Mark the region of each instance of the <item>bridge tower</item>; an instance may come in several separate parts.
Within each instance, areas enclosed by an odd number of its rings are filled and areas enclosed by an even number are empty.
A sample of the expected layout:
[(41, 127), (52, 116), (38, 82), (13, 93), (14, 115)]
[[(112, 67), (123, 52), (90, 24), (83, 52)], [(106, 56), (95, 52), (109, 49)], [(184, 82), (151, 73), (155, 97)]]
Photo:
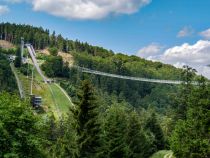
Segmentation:
[(23, 61), (23, 57), (24, 49), (24, 39), (25, 38), (21, 37), (21, 61)]

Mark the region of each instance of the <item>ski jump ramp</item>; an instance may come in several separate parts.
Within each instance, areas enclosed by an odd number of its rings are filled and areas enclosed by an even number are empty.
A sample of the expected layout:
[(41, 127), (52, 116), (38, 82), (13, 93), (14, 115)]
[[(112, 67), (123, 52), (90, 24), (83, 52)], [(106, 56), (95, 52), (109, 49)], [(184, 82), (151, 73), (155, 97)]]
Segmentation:
[(40, 75), (45, 83), (51, 83), (51, 80), (45, 77), (43, 73), (40, 68), (36, 59), (36, 54), (34, 49), (32, 45), (30, 44), (25, 44), (26, 48), (27, 47), (29, 54), (30, 55), (35, 67), (37, 71)]

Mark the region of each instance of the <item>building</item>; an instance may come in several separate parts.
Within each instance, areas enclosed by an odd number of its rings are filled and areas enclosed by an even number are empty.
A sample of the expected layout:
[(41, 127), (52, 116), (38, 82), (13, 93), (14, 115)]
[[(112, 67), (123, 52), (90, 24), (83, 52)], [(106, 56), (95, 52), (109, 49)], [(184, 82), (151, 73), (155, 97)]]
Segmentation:
[(31, 103), (33, 107), (37, 108), (41, 106), (42, 102), (42, 97), (33, 95), (32, 97), (31, 95)]

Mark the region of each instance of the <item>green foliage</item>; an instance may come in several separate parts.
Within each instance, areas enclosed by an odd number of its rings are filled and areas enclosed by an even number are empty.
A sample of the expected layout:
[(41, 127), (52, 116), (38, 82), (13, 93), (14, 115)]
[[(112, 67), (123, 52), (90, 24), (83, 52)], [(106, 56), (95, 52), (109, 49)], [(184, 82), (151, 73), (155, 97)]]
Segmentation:
[[(82, 74), (75, 69), (71, 69), (71, 75), (70, 79), (72, 84), (77, 84), (79, 79), (91, 79), (96, 88), (100, 89), (105, 92), (108, 92), (109, 95), (116, 94), (119, 98), (123, 98), (132, 105), (136, 107), (140, 106), (147, 108), (150, 104), (161, 110), (158, 111), (164, 112), (164, 109), (169, 105), (170, 101), (169, 95), (177, 90), (176, 86), (166, 85), (161, 85), (149, 83), (119, 79), (102, 76), (96, 75)], [(175, 68), (171, 66), (149, 61), (133, 56), (127, 56), (122, 54), (118, 54), (110, 56), (104, 58), (100, 56), (95, 56), (85, 53), (74, 53), (73, 55), (75, 59), (76, 65), (84, 66), (84, 67), (104, 72), (123, 75), (130, 76), (142, 77), (151, 78), (174, 79), (179, 79), (182, 71)]]
[[(87, 43), (83, 43), (77, 40), (75, 41), (65, 39), (60, 35), (56, 35), (56, 33), (49, 34), (49, 30), (45, 30), (42, 28), (33, 27), (28, 25), (19, 25), (7, 23), (0, 23), (0, 32), (6, 40), (16, 44), (20, 44), (20, 37), (23, 36), (26, 42), (32, 43), (35, 49), (40, 49), (48, 47), (66, 52), (72, 51), (70, 52), (73, 53), (75, 59), (75, 63), (82, 66), (96, 70), (117, 74), (140, 77), (154, 78), (161, 79), (180, 79), (181, 74), (181, 70), (177, 69), (172, 66), (163, 64), (159, 62), (145, 61), (147, 60), (134, 56), (129, 56), (121, 54), (114, 54), (111, 50), (107, 50), (103, 48), (95, 46), (92, 46)], [(105, 92), (109, 92), (109, 95), (114, 94), (122, 98), (126, 98), (126, 101), (136, 107), (142, 106), (146, 108), (150, 105), (157, 106), (160, 111), (164, 112), (165, 107), (169, 105), (168, 91), (172, 92), (174, 88), (164, 88), (156, 84), (144, 83), (131, 81), (127, 81), (119, 79), (115, 79), (102, 76), (90, 75), (78, 75), (77, 71), (72, 70), (70, 79), (72, 84), (78, 84), (78, 80), (82, 79), (86, 79), (90, 78), (93, 82), (96, 88), (100, 88)], [(50, 77), (69, 77), (69, 73), (68, 66), (61, 66), (53, 60), (50, 65), (49, 62), (45, 66), (46, 74)], [(13, 37), (14, 33), (16, 38)], [(53, 66), (54, 63), (57, 66)], [(157, 93), (160, 91), (161, 94)]]
[(32, 71), (32, 65), (27, 64), (23, 64), (20, 68), (20, 72), (24, 74), (25, 76), (30, 75), (31, 75)]
[(27, 103), (23, 102), (17, 98), (18, 97), (14, 95), (10, 95), (7, 93), (0, 93), (0, 150), (0, 157), (23, 157), (21, 158), (28, 157), (35, 158), (40, 157), (44, 157), (46, 156), (44, 152), (43, 148), (46, 143), (42, 134), (41, 129), (42, 127), (37, 124), (39, 120), (38, 119), (33, 113), (33, 111), (28, 107)]
[(69, 77), (69, 69), (67, 65), (68, 64), (64, 64), (62, 58), (63, 57), (54, 56), (53, 57), (49, 57), (46, 62), (42, 65), (42, 68), (45, 72), (47, 76), (52, 77)]
[(83, 43), (77, 40), (75, 41), (64, 39), (60, 34), (58, 35), (57, 36), (54, 30), (52, 34), (50, 34), (48, 29), (45, 30), (41, 27), (34, 27), (29, 25), (25, 25), (6, 23), (0, 23), (0, 34), (2, 35), (2, 39), (13, 43), (14, 44), (19, 45), (21, 37), (23, 37), (26, 43), (31, 43), (35, 49), (43, 49), (49, 47), (54, 47), (62, 51), (67, 52), (71, 51), (82, 52), (86, 52), (95, 56), (101, 56), (104, 58), (108, 56), (112, 56), (114, 54), (111, 50), (109, 51), (101, 47), (93, 46), (92, 46), (87, 43)]
[(118, 157), (125, 158), (129, 155), (128, 154), (129, 149), (127, 143), (126, 145), (127, 126), (128, 121), (128, 117), (126, 113), (125, 108), (121, 106), (114, 106), (110, 107), (107, 115), (105, 121), (104, 125), (105, 135), (104, 133), (105, 146), (103, 150), (103, 153), (104, 157), (110, 158), (114, 158)]
[(163, 132), (157, 120), (157, 117), (155, 113), (152, 113), (150, 117), (147, 121), (146, 124), (146, 128), (150, 130), (154, 136), (155, 138), (155, 142), (154, 142), (156, 149), (156, 151), (161, 150), (163, 150), (165, 146), (165, 140)]
[(49, 51), (52, 56), (57, 56), (58, 54), (58, 49), (55, 47), (52, 47), (48, 48)]
[(179, 89), (179, 93), (175, 96), (175, 100), (173, 104), (174, 109), (176, 110), (176, 114), (175, 119), (185, 119), (186, 117), (187, 107), (188, 109), (189, 98), (191, 94), (193, 87), (192, 83), (195, 75), (195, 70), (189, 67), (185, 66), (183, 71), (182, 74), (183, 81), (182, 85)]
[[(183, 71), (172, 66), (163, 64), (158, 62), (147, 61), (135, 56), (129, 56), (121, 54), (115, 54), (110, 50), (80, 42), (64, 39), (61, 35), (51, 34), (46, 30), (39, 28), (26, 25), (20, 25), (5, 23), (0, 23), (0, 33), (4, 39), (15, 44), (20, 44), (20, 37), (24, 37), (26, 42), (30, 43), (37, 49), (42, 49), (50, 47), (53, 57), (44, 57), (46, 60), (42, 67), (48, 77), (64, 77), (68, 78), (68, 82), (63, 82), (62, 85), (74, 99), (78, 101), (78, 105), (76, 109), (69, 113), (68, 118), (63, 118), (59, 121), (51, 117), (45, 117), (45, 123), (41, 122), (32, 112), (24, 102), (20, 102), (17, 97), (6, 94), (1, 94), (0, 99), (0, 157), (44, 157), (47, 149), (47, 157), (100, 157), (113, 158), (118, 157), (133, 158), (137, 157), (147, 158), (156, 151), (160, 149), (167, 148), (167, 143), (165, 139), (170, 136), (170, 146), (176, 157), (182, 157), (203, 158), (210, 157), (209, 136), (209, 123), (210, 87), (206, 83), (205, 78), (200, 78), (196, 87), (192, 84), (195, 77), (195, 70), (188, 67)], [(63, 62), (61, 57), (57, 57), (57, 50), (73, 53), (75, 64), (91, 69), (121, 75), (149, 78), (180, 80), (184, 81), (180, 87), (161, 85), (130, 81), (89, 74), (83, 74), (74, 68), (69, 70), (68, 65)], [(14, 86), (14, 78), (9, 67), (9, 63), (1, 53), (8, 54), (14, 54), (14, 50), (6, 51), (0, 49), (0, 91), (5, 90), (12, 91)], [(97, 91), (93, 92), (93, 88), (88, 81), (84, 82), (78, 98), (76, 93), (80, 84), (80, 80), (88, 79), (92, 81)], [(147, 114), (151, 111), (142, 109), (150, 106), (155, 108), (161, 115)], [(20, 50), (17, 51), (16, 67), (20, 67)], [(21, 67), (21, 72), (26, 73), (25, 65)], [(176, 98), (171, 102), (172, 97)]]
[(4, 51), (0, 49), (0, 92), (2, 91), (6, 91), (13, 92), (17, 90), (17, 87), (15, 78), (12, 72), (9, 64), (10, 64), (6, 57), (5, 56), (2, 52), (4, 52)]
[(69, 157), (73, 158), (77, 157), (78, 153), (78, 150), (76, 142), (77, 137), (76, 132), (74, 125), (73, 117), (71, 113), (68, 114), (70, 115), (66, 118), (61, 118), (61, 120), (56, 121), (54, 117), (52, 116), (53, 115), (49, 116), (49, 120), (47, 122), (47, 131), (46, 135), (49, 137), (47, 137), (51, 144), (48, 152), (48, 156), (51, 157), (61, 158), (65, 157)]
[(152, 136), (150, 132), (146, 131), (143, 127), (142, 123), (140, 122), (140, 118), (138, 114), (135, 112), (130, 112), (129, 116), (128, 125), (127, 143), (129, 149), (128, 158), (145, 158), (150, 156), (155, 151), (154, 146), (154, 137)]
[(79, 94), (80, 102), (78, 105), (78, 109), (76, 110), (79, 112), (75, 112), (75, 117), (77, 118), (78, 124), (77, 130), (78, 136), (79, 156), (79, 157), (83, 158), (87, 157), (91, 157), (93, 158), (97, 156), (97, 152), (99, 151), (100, 143), (100, 125), (98, 122), (98, 104), (96, 100), (93, 88), (89, 81), (86, 80), (82, 82), (81, 91)]
[(210, 156), (210, 146), (209, 136), (210, 132), (209, 127), (210, 118), (209, 120), (210, 112), (210, 107), (209, 109), (210, 101), (210, 88), (203, 77), (201, 77), (198, 81), (199, 84), (195, 87), (196, 86), (192, 86), (189, 82), (189, 85), (183, 85), (185, 90), (186, 88), (188, 91), (188, 95), (186, 99), (182, 102), (178, 101), (179, 105), (180, 103), (186, 106), (186, 110), (185, 115), (186, 117), (183, 118), (178, 121), (172, 134), (170, 141), (171, 148), (174, 152), (175, 156), (179, 157), (200, 158), (205, 158)]
[(19, 46), (16, 51), (16, 57), (14, 63), (15, 67), (21, 67), (22, 63), (21, 50)]
[(152, 155), (155, 151), (154, 146), (155, 146), (154, 141), (154, 137), (151, 132), (145, 129), (144, 125), (141, 121), (142, 119), (138, 113), (132, 110), (129, 106), (124, 103), (114, 103), (112, 106), (108, 107), (108, 108), (105, 112), (105, 117), (103, 123), (103, 129), (104, 133), (102, 138), (103, 138), (104, 145), (102, 147), (102, 157), (111, 158), (121, 157), (130, 158), (146, 158)]
[(44, 30), (43, 28), (39, 27), (40, 28), (27, 25), (14, 24), (6, 23), (0, 23), (0, 34), (1, 34), (3, 39), (17, 45), (21, 44), (20, 43), (21, 37), (23, 37), (26, 43), (31, 43), (34, 47), (36, 49), (42, 49), (49, 45), (50, 40), (49, 37), (49, 30)]
[(0, 46), (0, 51), (2, 54), (9, 55), (16, 55), (16, 50), (18, 50), (14, 48), (10, 49), (2, 49)]

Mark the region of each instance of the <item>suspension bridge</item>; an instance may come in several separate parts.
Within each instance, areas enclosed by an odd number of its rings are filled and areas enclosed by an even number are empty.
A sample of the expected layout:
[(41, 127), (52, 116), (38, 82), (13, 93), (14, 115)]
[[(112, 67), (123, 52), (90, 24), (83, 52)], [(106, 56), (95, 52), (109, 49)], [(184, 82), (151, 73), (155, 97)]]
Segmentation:
[(182, 83), (184, 81), (174, 80), (168, 80), (152, 79), (147, 78), (133, 77), (120, 75), (108, 73), (99, 71), (93, 70), (87, 68), (76, 66), (73, 67), (77, 68), (84, 73), (86, 73), (98, 75), (105, 76), (109, 77), (122, 79), (136, 81), (146, 82), (153, 83), (169, 84), (172, 84), (177, 85)]
[[(136, 81), (147, 82), (152, 83), (169, 84), (177, 85), (182, 83), (184, 81), (176, 80), (168, 80), (154, 79), (144, 78), (136, 77), (126, 76), (114, 74), (98, 71), (82, 67), (76, 65), (72, 67), (74, 67), (81, 71), (81, 72), (86, 73), (98, 75), (105, 76), (109, 77), (122, 79)], [(36, 57), (36, 53), (32, 45), (30, 44), (26, 44), (23, 46), (27, 47), (29, 54), (37, 71), (40, 75), (45, 83), (50, 83), (51, 81), (51, 80), (44, 76), (38, 64)]]

